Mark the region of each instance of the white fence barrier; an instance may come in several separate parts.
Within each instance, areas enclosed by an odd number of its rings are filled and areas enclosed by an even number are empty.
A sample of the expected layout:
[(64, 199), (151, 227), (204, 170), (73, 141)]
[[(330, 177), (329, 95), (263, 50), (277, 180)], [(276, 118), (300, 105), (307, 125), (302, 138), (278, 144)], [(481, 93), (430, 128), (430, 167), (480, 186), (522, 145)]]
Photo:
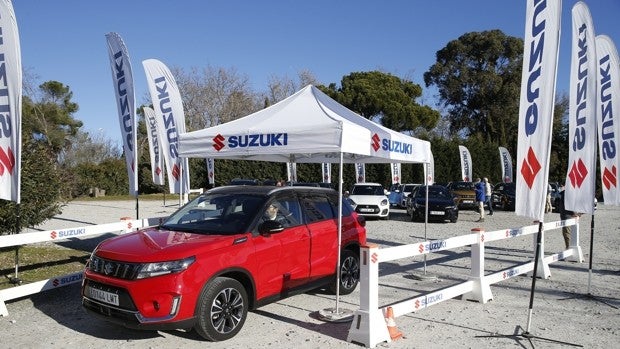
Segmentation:
[[(122, 222), (104, 224), (37, 232), (24, 233), (0, 236), (0, 248), (30, 244), (50, 241), (54, 242), (72, 239), (79, 239), (109, 233), (119, 233), (121, 234), (141, 228), (156, 225), (161, 223), (163, 218), (151, 218), (134, 220), (123, 218)], [(0, 290), (0, 316), (8, 316), (8, 310), (5, 303), (6, 301), (31, 295), (46, 290), (61, 287), (82, 281), (83, 276), (81, 271), (74, 273), (55, 277), (2, 290)]]
[[(385, 248), (370, 244), (361, 247), (360, 270), (360, 308), (356, 311), (346, 341), (365, 345), (371, 348), (382, 342), (392, 342), (386, 322), (387, 306), (379, 307), (379, 264), (385, 262), (413, 257), (471, 245), (471, 271), (469, 280), (453, 286), (434, 291), (391, 304), (394, 318), (411, 312), (415, 312), (446, 300), (460, 296), (483, 303), (493, 300), (490, 285), (532, 271), (534, 267), (534, 260), (490, 274), (485, 275), (485, 244), (494, 241), (515, 238), (527, 235), (533, 235), (535, 248), (539, 224), (515, 229), (508, 229), (489, 232), (475, 228), (471, 234), (440, 240), (436, 240)], [(571, 219), (543, 224), (539, 261), (536, 275), (543, 278), (550, 278), (549, 263), (572, 257), (579, 262), (583, 262), (583, 256), (579, 243), (579, 229), (578, 218)], [(544, 255), (544, 232), (565, 226), (572, 226), (571, 246), (566, 250), (549, 256)]]

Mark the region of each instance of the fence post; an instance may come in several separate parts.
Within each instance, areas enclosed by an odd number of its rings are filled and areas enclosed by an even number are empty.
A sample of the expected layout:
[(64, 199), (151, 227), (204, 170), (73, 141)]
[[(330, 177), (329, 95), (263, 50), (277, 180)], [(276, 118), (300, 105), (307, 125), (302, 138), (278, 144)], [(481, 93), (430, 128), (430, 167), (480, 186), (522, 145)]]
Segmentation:
[(476, 300), (481, 303), (485, 303), (493, 299), (489, 282), (485, 279), (484, 262), (484, 229), (480, 228), (471, 229), (472, 233), (478, 233), (478, 242), (471, 245), (471, 273), (470, 280), (474, 281), (473, 291), (464, 295), (465, 299), (469, 299)]
[(580, 230), (579, 217), (574, 217), (575, 223), (571, 228), (571, 239), (569, 249), (573, 250), (573, 254), (568, 259), (571, 261), (575, 261), (581, 263), (585, 261), (584, 259), (582, 250), (580, 244)]
[(378, 306), (379, 263), (379, 249), (378, 245), (372, 244), (368, 244), (360, 247), (360, 308), (355, 311), (352, 323), (347, 337), (347, 341), (365, 345), (367, 347), (374, 348), (377, 344), (385, 341), (390, 342), (391, 340), (382, 310)]

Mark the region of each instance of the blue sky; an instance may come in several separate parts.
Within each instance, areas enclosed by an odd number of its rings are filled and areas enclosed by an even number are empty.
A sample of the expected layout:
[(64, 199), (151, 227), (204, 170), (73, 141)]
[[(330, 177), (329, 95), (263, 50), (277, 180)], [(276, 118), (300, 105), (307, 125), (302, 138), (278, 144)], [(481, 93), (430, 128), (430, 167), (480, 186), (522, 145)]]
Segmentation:
[[(99, 133), (121, 145), (120, 132), (105, 38), (105, 34), (113, 31), (120, 34), (128, 48), (132, 64), (136, 90), (136, 105), (143, 103), (148, 92), (142, 61), (153, 57), (172, 68), (212, 67), (233, 68), (240, 74), (247, 75), (255, 91), (264, 91), (271, 76), (296, 78), (299, 71), (308, 70), (323, 84), (339, 83), (343, 76), (356, 71), (380, 70), (411, 79), (422, 86), (426, 103), (433, 105), (432, 92), (424, 87), (423, 74), (435, 61), (435, 54), (449, 42), (468, 32), (499, 29), (508, 35), (524, 38), (525, 1), (513, 0), (397, 0), (393, 1), (361, 0), (264, 1), (220, 0), (113, 0), (97, 1), (69, 0), (47, 1), (13, 0), (20, 36), (23, 67), (37, 77), (37, 84), (54, 79), (68, 85), (74, 93), (73, 100), (81, 106), (75, 117), (84, 122), (84, 131)], [(620, 0), (585, 0), (590, 9), (597, 34), (607, 34), (620, 49)], [(576, 0), (564, 0), (557, 90), (568, 92), (570, 64), (571, 9)]]

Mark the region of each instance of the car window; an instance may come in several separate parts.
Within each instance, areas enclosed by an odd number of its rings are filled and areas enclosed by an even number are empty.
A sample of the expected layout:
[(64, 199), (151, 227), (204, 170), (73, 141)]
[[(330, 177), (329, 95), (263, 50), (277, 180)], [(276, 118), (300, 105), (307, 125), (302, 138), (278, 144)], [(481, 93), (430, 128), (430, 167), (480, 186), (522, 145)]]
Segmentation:
[(161, 228), (173, 230), (209, 234), (230, 234), (241, 233), (247, 230), (259, 211), (262, 209), (266, 199), (264, 196), (239, 193), (230, 193), (226, 194), (204, 194), (191, 201), (169, 217), (161, 226)]
[(303, 208), (307, 218), (307, 223), (311, 223), (328, 219), (332, 219), (336, 217), (336, 213), (335, 213), (333, 208), (326, 196), (318, 195), (310, 195), (302, 198), (302, 202)]
[(384, 192), (382, 187), (381, 186), (373, 185), (355, 185), (351, 191), (351, 195), (384, 195)]
[(295, 197), (289, 196), (291, 197), (282, 197), (269, 201), (262, 216), (260, 221), (263, 222), (270, 219), (276, 220), (281, 223), (285, 227), (290, 227), (300, 225), (302, 221), (301, 209), (298, 201)]

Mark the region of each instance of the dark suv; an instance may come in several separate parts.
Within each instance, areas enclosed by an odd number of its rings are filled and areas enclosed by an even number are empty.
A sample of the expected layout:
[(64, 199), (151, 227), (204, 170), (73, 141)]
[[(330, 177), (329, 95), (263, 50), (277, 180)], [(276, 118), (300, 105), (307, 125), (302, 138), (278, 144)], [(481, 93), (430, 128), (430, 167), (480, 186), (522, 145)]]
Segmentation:
[[(340, 294), (350, 294), (359, 282), (359, 247), (366, 242), (365, 223), (346, 202), (342, 203), (341, 249), (338, 251), (338, 193), (332, 189), (303, 187), (227, 186), (209, 190), (172, 214), (163, 224), (105, 240), (95, 248), (86, 266), (82, 288), (82, 303), (86, 310), (105, 319), (131, 328), (156, 330), (193, 328), (204, 338), (214, 341), (226, 340), (237, 334), (246, 320), (247, 311), (277, 300), (323, 286), (333, 293), (338, 287)], [(340, 264), (340, 278), (336, 277)]]

